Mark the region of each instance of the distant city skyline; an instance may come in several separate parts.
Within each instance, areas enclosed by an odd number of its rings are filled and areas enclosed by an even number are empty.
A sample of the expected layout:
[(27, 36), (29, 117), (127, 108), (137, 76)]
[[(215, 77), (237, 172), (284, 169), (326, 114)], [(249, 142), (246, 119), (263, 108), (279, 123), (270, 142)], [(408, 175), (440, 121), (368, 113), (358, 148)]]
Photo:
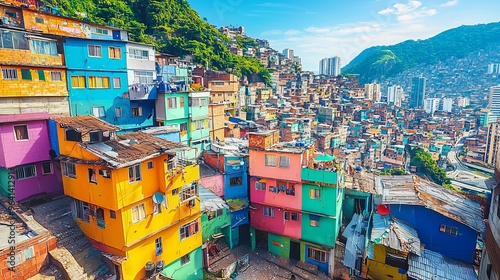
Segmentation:
[(395, 44), (410, 39), (426, 39), (446, 30), (460, 26), (499, 21), (500, 1), (486, 0), (473, 1), (455, 0), (421, 1), (414, 0), (400, 1), (361, 0), (354, 3), (327, 1), (315, 4), (298, 0), (280, 1), (259, 0), (249, 1), (213, 0), (215, 1), (188, 0), (191, 6), (199, 13), (202, 18), (206, 17), (209, 23), (218, 26), (232, 25), (245, 27), (246, 34), (251, 37), (269, 40), (271, 47), (280, 51), (288, 48), (295, 50), (295, 56), (301, 57), (304, 70), (318, 72), (318, 62), (325, 57), (339, 56), (344, 67), (362, 51), (370, 46)]

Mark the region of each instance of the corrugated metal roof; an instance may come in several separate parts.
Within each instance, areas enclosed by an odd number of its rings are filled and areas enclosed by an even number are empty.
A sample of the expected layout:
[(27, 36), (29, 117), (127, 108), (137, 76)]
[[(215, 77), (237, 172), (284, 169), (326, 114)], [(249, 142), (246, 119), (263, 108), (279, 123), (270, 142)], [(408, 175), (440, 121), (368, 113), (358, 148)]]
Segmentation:
[(348, 267), (354, 269), (356, 268), (356, 260), (359, 256), (363, 256), (365, 251), (366, 235), (366, 229), (368, 226), (368, 221), (364, 219), (363, 215), (354, 214), (353, 218), (344, 231), (342, 235), (347, 239), (344, 256), (343, 264)]
[(437, 212), (449, 218), (464, 224), (474, 229), (479, 232), (484, 232), (485, 228), (481, 206), (477, 203), (456, 192), (447, 189), (437, 184), (413, 175), (405, 175), (403, 176), (378, 176), (375, 180), (377, 194), (382, 195), (382, 204), (389, 204), (420, 205)]
[(420, 240), (417, 232), (412, 226), (401, 220), (388, 216), (383, 216), (379, 214), (373, 214), (373, 226), (370, 241), (376, 244), (380, 244), (402, 252), (408, 252), (419, 255), (420, 253)]
[(200, 206), (202, 211), (215, 211), (221, 209), (229, 209), (229, 207), (225, 201), (220, 197), (209, 189), (202, 186), (199, 187)]
[(477, 280), (478, 278), (472, 265), (449, 258), (435, 252), (425, 249), (421, 251), (421, 256), (410, 254), (409, 259), (409, 263), (408, 276), (420, 280)]

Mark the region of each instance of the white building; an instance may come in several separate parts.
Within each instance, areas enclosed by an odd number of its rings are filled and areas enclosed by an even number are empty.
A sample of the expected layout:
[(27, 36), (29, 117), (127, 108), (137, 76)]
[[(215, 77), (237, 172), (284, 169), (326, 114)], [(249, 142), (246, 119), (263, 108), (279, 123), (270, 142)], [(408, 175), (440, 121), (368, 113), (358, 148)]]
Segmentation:
[(371, 84), (365, 84), (365, 95), (366, 99), (372, 100), (375, 102), (379, 102), (381, 98), (381, 89), (380, 84), (377, 84), (373, 83)]
[(470, 99), (466, 97), (459, 97), (457, 100), (457, 106), (460, 107), (465, 107), (470, 105)]
[(424, 99), (424, 109), (426, 113), (431, 114), (433, 115), (435, 111), (439, 109), (440, 99), (438, 98), (428, 98)]
[(442, 105), (443, 111), (447, 112), (451, 112), (453, 107), (453, 99), (451, 98), (443, 98), (443, 100), (441, 101), (443, 101)]
[[(155, 53), (155, 49), (153, 46), (139, 43), (127, 42), (126, 46), (127, 58), (126, 57), (128, 82), (130, 98), (132, 100), (146, 100), (155, 86), (156, 78), (157, 80)], [(113, 80), (113, 86), (118, 88), (118, 84), (123, 82), (115, 78)]]
[(341, 74), (341, 69), (340, 71), (341, 64), (340, 57), (336, 56), (335, 57), (327, 58), (322, 59), (319, 63), (319, 75), (337, 76)]
[(495, 86), (490, 88), (489, 104), (490, 114), (489, 123), (497, 122), (496, 121), (496, 120), (500, 115), (500, 84), (499, 86)]
[(288, 59), (293, 59), (294, 57), (294, 51), (291, 49), (284, 49), (283, 52), (282, 52), (284, 56)]
[(390, 86), (388, 89), (387, 104), (391, 105), (392, 106), (401, 107), (401, 103), (402, 99), (403, 91), (402, 87), (398, 85), (393, 85), (395, 86)]

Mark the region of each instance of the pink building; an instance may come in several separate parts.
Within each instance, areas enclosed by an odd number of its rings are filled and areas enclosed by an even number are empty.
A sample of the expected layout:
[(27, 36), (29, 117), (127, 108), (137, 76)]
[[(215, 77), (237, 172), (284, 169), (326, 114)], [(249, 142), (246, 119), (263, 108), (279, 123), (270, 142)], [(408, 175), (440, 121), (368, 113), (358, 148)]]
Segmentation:
[(5, 196), (10, 197), (13, 190), (15, 200), (19, 202), (25, 201), (40, 195), (62, 193), (62, 185), (59, 164), (52, 159), (50, 155), (51, 148), (49, 135), (48, 120), (50, 115), (46, 113), (27, 113), (29, 114), (0, 115), (0, 193)]
[(206, 188), (211, 190), (215, 193), (220, 197), (224, 197), (224, 178), (222, 173), (220, 173), (208, 164), (202, 163), (200, 166), (200, 182), (199, 180), (200, 185)]
[(263, 231), (298, 239), (300, 239), (302, 234), (301, 229), (302, 215), (300, 211), (286, 209), (268, 206), (269, 205), (251, 204), (254, 206), (250, 209), (251, 223), (251, 227)]

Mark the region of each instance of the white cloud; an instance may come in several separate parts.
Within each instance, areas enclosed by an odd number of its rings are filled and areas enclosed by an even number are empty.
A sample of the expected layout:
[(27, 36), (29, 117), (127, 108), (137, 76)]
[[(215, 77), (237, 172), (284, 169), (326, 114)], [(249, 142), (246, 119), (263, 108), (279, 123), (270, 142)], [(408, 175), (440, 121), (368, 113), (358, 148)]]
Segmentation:
[(326, 33), (330, 32), (330, 29), (328, 28), (319, 28), (311, 26), (311, 27), (306, 28), (305, 30), (306, 32), (315, 33)]
[(456, 5), (456, 3), (457, 5), (459, 1), (457, 0), (451, 0), (439, 6), (444, 7), (451, 7)]
[(382, 10), (377, 13), (383, 15), (389, 14), (393, 14), (395, 12), (394, 9), (388, 8), (383, 10)]
[(368, 33), (380, 31), (380, 25), (378, 24), (369, 24), (367, 25), (363, 24), (363, 25), (352, 27), (343, 28), (338, 30), (337, 33), (341, 35), (347, 35), (359, 33)]
[(398, 16), (398, 20), (401, 21), (405, 21), (405, 22), (414, 20), (420, 18), (432, 16), (437, 14), (437, 10), (433, 9), (430, 9), (424, 8), (414, 12), (401, 15)]
[(286, 36), (291, 36), (301, 34), (302, 32), (298, 30), (290, 29), (291, 30), (287, 30), (284, 34)]
[(422, 5), (422, 2), (414, 0), (411, 0), (407, 3), (409, 4), (404, 4), (398, 3), (400, 4), (394, 4), (393, 7), (397, 9), (396, 10), (395, 14), (398, 15), (405, 14), (413, 11), (418, 8)]
[(281, 30), (277, 29), (272, 29), (274, 30), (267, 30), (262, 32), (261, 34), (262, 36), (277, 35), (281, 35), (285, 33)]

